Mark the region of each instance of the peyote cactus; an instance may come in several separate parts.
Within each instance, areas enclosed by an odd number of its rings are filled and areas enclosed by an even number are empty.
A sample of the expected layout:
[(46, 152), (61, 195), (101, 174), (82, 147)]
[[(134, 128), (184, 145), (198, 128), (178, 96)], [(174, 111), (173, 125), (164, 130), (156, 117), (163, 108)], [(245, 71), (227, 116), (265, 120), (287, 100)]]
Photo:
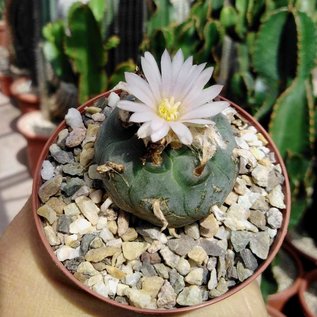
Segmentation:
[[(159, 54), (164, 46), (174, 53), (180, 46), (186, 55), (193, 55), (195, 62), (205, 61), (215, 65), (215, 80), (227, 88), (223, 94), (246, 109), (267, 128), (285, 160), (291, 182), (292, 194), (292, 209), (290, 227), (297, 225), (311, 204), (313, 188), (317, 184), (314, 174), (316, 134), (316, 92), (314, 95), (312, 70), (316, 67), (316, 49), (317, 45), (316, 28), (316, 8), (317, 4), (316, 0), (248, 1), (243, 0), (227, 1), (198, 0), (191, 3), (190, 15), (181, 23), (171, 19), (161, 19), (167, 23), (160, 25), (156, 23), (156, 15), (159, 9), (149, 19), (147, 32), (143, 47)], [(167, 16), (172, 18), (173, 6), (165, 6)], [(161, 4), (159, 15), (164, 15)], [(164, 3), (164, 0), (156, 0), (157, 3)]]
[[(236, 144), (231, 127), (225, 116), (219, 113), (229, 104), (222, 101), (210, 102), (219, 93), (221, 86), (217, 85), (201, 90), (211, 75), (211, 69), (202, 70), (204, 65), (190, 65), (191, 59), (183, 61), (182, 51), (179, 51), (171, 62), (167, 51), (162, 56), (162, 78), (155, 88), (154, 78), (160, 76), (158, 69), (153, 63), (154, 57), (147, 52), (142, 61), (142, 67), (148, 82), (133, 74), (126, 74), (127, 90), (132, 92), (142, 103), (129, 95), (118, 103), (120, 110), (114, 109), (101, 128), (95, 146), (96, 161), (99, 165), (98, 171), (103, 174), (104, 185), (112, 199), (120, 208), (161, 227), (180, 227), (207, 216), (211, 211), (211, 206), (222, 204), (234, 185), (238, 170), (237, 165), (232, 153)], [(121, 109), (134, 112), (127, 123)], [(172, 86), (166, 86), (166, 80), (172, 80)], [(158, 102), (151, 104), (154, 95)], [(145, 122), (139, 129), (138, 123)], [(189, 128), (185, 127), (185, 122), (189, 124)], [(137, 88), (142, 86), (143, 92)], [(149, 103), (149, 109), (144, 103)], [(169, 68), (173, 69), (168, 75)]]

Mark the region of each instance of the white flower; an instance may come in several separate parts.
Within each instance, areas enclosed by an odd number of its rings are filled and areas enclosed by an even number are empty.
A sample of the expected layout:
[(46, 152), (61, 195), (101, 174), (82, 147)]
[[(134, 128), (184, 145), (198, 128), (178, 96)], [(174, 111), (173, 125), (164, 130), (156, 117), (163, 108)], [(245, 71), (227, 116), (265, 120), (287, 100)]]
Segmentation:
[(206, 64), (193, 65), (193, 58), (190, 57), (185, 60), (182, 52), (180, 49), (172, 60), (169, 53), (165, 50), (161, 58), (161, 72), (151, 52), (145, 52), (144, 57), (141, 58), (141, 64), (145, 79), (133, 73), (125, 73), (127, 91), (132, 95), (136, 97), (138, 101), (120, 100), (117, 106), (121, 109), (128, 111), (133, 112), (129, 120), (136, 123), (143, 123), (140, 127), (137, 133), (139, 138), (145, 138), (150, 137), (152, 142), (157, 142), (163, 138), (172, 130), (183, 144), (190, 145), (193, 139), (190, 129), (190, 125), (204, 125), (213, 123), (210, 117), (214, 116), (225, 109), (230, 103), (223, 101), (211, 101), (221, 92), (222, 85), (214, 85), (204, 89), (204, 87), (211, 77), (213, 71), (212, 67), (205, 68)]

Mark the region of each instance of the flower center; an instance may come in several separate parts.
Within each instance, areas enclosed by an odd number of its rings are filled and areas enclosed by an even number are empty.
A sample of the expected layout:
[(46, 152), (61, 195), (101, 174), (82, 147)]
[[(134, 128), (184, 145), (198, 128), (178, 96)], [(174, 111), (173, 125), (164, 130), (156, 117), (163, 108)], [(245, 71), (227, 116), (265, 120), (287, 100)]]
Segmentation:
[(158, 112), (159, 116), (167, 121), (176, 121), (179, 115), (179, 108), (181, 104), (181, 102), (175, 102), (175, 98), (173, 97), (169, 98), (164, 98), (159, 104), (158, 108)]

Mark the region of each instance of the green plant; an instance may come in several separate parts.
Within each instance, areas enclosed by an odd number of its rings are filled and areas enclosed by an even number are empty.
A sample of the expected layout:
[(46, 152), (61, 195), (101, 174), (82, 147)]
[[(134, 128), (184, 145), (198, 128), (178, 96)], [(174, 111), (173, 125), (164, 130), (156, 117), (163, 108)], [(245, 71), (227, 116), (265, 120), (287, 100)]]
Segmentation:
[[(193, 2), (189, 16), (181, 23), (166, 18), (162, 24), (157, 24), (157, 15), (164, 16), (163, 7), (157, 5), (157, 11), (149, 21), (148, 30), (142, 48), (154, 50), (157, 56), (165, 46), (174, 53), (180, 46), (186, 55), (193, 55), (196, 62), (206, 61), (215, 66), (215, 76), (218, 83), (224, 84), (226, 88), (225, 95), (251, 112), (269, 131), (286, 163), (291, 183), (292, 195), (292, 209), (290, 226), (296, 226), (311, 203), (312, 190), (315, 180), (313, 169), (315, 161), (314, 148), (316, 137), (315, 131), (316, 102), (312, 87), (312, 71), (316, 64), (316, 21), (316, 0), (298, 1), (287, 0), (273, 1), (249, 1), (245, 0), (227, 1), (197, 1)], [(166, 17), (172, 17), (172, 6), (164, 6)], [(158, 4), (165, 1), (154, 1)]]
[[(73, 4), (69, 10), (66, 23), (61, 20), (57, 20), (46, 25), (43, 29), (43, 34), (45, 41), (43, 49), (46, 57), (51, 64), (55, 74), (59, 80), (69, 82), (75, 83), (79, 90), (79, 102), (81, 103), (93, 96), (107, 89), (109, 78), (105, 68), (108, 61), (108, 55), (110, 50), (116, 47), (119, 43), (119, 37), (107, 34), (104, 29), (104, 26), (109, 24), (109, 17), (106, 11), (105, 1), (97, 0), (93, 0), (88, 3), (84, 4), (78, 1)], [(130, 69), (134, 67), (134, 63), (128, 63), (124, 66)]]

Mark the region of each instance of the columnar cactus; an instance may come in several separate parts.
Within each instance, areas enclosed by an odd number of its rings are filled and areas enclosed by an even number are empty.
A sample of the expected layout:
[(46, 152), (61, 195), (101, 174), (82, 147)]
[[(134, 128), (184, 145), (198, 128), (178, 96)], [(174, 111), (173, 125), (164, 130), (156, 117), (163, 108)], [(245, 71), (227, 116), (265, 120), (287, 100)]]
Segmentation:
[[(99, 166), (98, 170), (103, 176), (104, 185), (112, 199), (120, 208), (161, 227), (180, 227), (207, 216), (211, 211), (211, 206), (222, 204), (232, 188), (237, 174), (237, 164), (232, 155), (235, 142), (231, 126), (225, 116), (219, 113), (228, 105), (222, 101), (210, 102), (219, 93), (221, 86), (217, 85), (201, 90), (210, 77), (212, 69), (202, 70), (204, 65), (191, 65), (191, 59), (184, 61), (180, 50), (171, 62), (166, 51), (162, 58), (162, 78), (160, 75), (157, 66), (153, 64), (154, 57), (147, 53), (141, 62), (148, 82), (133, 74), (126, 74), (127, 90), (135, 95), (122, 100), (118, 104), (119, 109), (115, 108), (101, 127), (95, 146), (96, 159)], [(122, 109), (134, 112), (127, 123), (123, 116)], [(168, 65), (174, 70), (168, 75)], [(165, 85), (167, 80), (171, 80), (169, 86)], [(186, 83), (192, 75), (190, 85)], [(155, 88), (155, 76), (158, 81)], [(140, 127), (139, 122), (145, 122)], [(135, 100), (137, 95), (139, 100)], [(156, 101), (153, 105), (152, 100)]]

